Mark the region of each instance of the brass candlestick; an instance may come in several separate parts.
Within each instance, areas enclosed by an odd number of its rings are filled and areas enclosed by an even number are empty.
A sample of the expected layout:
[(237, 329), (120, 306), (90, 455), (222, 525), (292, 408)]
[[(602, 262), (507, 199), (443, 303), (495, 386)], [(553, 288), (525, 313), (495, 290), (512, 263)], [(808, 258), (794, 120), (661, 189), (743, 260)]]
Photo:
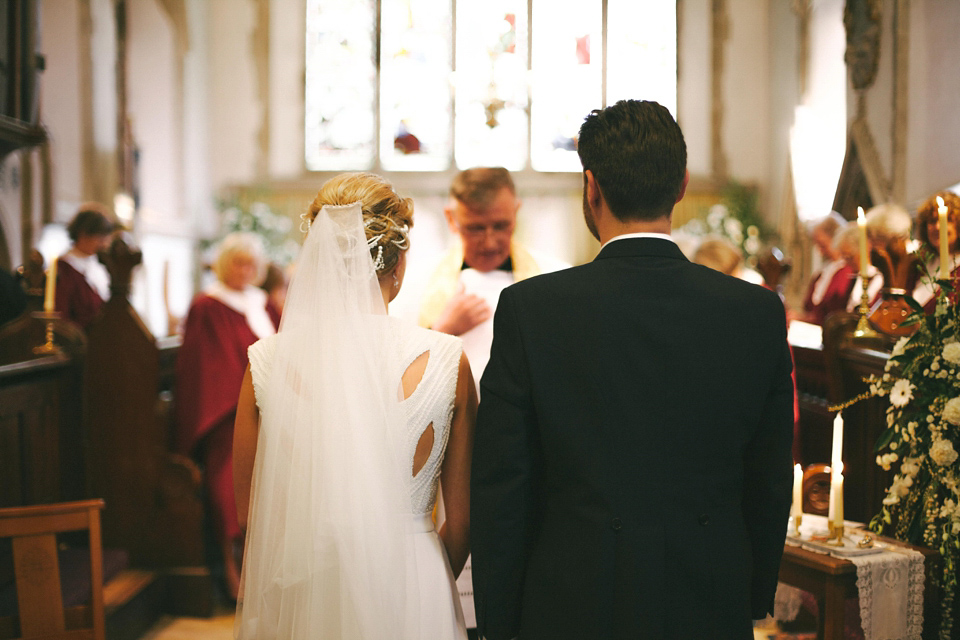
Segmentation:
[(790, 536), (796, 538), (801, 538), (800, 527), (802, 523), (802, 512), (793, 516), (793, 530)]
[(858, 309), (859, 317), (858, 323), (853, 335), (856, 337), (874, 337), (878, 335), (870, 326), (868, 321), (869, 311), (869, 297), (867, 292), (869, 279), (865, 273), (861, 273), (860, 276), (862, 284), (862, 290), (861, 301)]
[(825, 544), (841, 547), (844, 546), (844, 525), (837, 526), (832, 522), (828, 522), (828, 529), (830, 533), (830, 537)]
[(54, 321), (60, 319), (60, 314), (54, 311), (48, 312), (44, 311), (42, 312), (36, 312), (31, 315), (36, 318), (45, 321), (45, 340), (44, 344), (33, 347), (33, 353), (38, 354), (53, 355), (62, 353), (62, 351), (54, 342)]

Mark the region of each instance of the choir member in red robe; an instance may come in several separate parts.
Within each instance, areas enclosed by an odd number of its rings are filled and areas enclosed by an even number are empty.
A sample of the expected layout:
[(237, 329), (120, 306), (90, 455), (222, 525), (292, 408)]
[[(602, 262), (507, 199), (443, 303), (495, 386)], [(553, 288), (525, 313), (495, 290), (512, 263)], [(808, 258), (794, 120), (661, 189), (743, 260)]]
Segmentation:
[(67, 226), (68, 234), (72, 242), (70, 250), (58, 259), (55, 298), (55, 309), (64, 318), (72, 321), (84, 328), (97, 316), (104, 301), (109, 298), (110, 275), (98, 259), (97, 252), (106, 247), (116, 226), (108, 210), (98, 203), (85, 203)]
[(258, 236), (247, 233), (234, 233), (225, 237), (213, 267), (218, 280), (195, 298), (188, 312), (177, 362), (177, 422), (176, 447), (181, 452), (192, 456), (203, 463), (214, 528), (222, 552), (228, 594), (235, 599), (239, 588), (239, 570), (236, 551), (242, 548), (242, 536), (237, 517), (233, 486), (232, 458), (233, 428), (240, 388), (247, 363), (247, 348), (257, 340), (275, 333), (275, 327), (266, 309), (267, 294), (254, 284), (262, 281), (266, 266), (262, 244)]
[(844, 225), (837, 228), (828, 249), (824, 248), (814, 235), (815, 241), (826, 264), (812, 279), (804, 302), (804, 320), (814, 324), (822, 325), (828, 315), (833, 312), (846, 310), (853, 289), (856, 283), (858, 267), (857, 229), (855, 225)]
[[(921, 255), (926, 258), (926, 270), (933, 279), (939, 278), (940, 260), (940, 234), (937, 196), (941, 197), (947, 210), (947, 219), (948, 249), (951, 263), (950, 268), (950, 276), (956, 288), (960, 283), (960, 220), (960, 196), (950, 191), (942, 191), (933, 195), (918, 208), (916, 226), (916, 235), (921, 244)], [(913, 296), (924, 308), (927, 313), (932, 313), (936, 305), (936, 291), (940, 290), (928, 278), (922, 278), (914, 288)]]

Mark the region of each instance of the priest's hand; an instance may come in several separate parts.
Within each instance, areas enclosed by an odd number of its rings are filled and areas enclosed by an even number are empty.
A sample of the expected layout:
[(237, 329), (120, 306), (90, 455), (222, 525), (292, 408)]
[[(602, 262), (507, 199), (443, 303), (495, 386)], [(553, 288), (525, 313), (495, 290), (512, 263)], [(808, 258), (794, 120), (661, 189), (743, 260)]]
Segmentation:
[(431, 328), (437, 331), (451, 335), (458, 336), (463, 334), (490, 318), (493, 312), (483, 298), (473, 294), (466, 293), (462, 282), (456, 292), (451, 298)]

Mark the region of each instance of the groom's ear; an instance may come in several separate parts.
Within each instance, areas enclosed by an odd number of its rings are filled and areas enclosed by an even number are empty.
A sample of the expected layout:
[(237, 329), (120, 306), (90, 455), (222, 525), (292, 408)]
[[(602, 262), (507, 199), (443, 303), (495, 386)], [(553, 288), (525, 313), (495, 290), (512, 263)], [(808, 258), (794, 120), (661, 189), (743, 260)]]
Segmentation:
[(590, 169), (584, 170), (584, 179), (585, 201), (594, 213), (599, 209), (602, 195), (594, 175)]

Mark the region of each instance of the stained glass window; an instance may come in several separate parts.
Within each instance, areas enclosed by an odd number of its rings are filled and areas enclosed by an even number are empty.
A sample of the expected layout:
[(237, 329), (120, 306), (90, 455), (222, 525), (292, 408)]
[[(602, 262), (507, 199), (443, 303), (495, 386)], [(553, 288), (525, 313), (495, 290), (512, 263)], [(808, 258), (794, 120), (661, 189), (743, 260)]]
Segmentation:
[(376, 68), (373, 55), (376, 0), (308, 0), (306, 21), (305, 158), (307, 169), (314, 170), (366, 169), (372, 166), (374, 158)]
[(535, 0), (533, 8), (532, 96), (531, 117), (531, 162), (534, 169), (541, 171), (580, 171), (580, 165), (576, 150), (576, 137), (585, 114), (602, 106), (602, 6), (600, 0)]
[(526, 113), (528, 102), (528, 57), (527, 0), (457, 0), (456, 58), (455, 153), (457, 166), (500, 165), (512, 170), (523, 169), (527, 160), (528, 121)]
[(308, 170), (384, 169), (390, 171), (438, 171), (482, 165), (501, 165), (513, 170), (580, 171), (574, 143), (580, 124), (588, 112), (626, 97), (658, 100), (676, 114), (676, 3), (654, 0), (307, 0), (305, 157)]
[(390, 0), (382, 3), (381, 30), (380, 119), (380, 159), (384, 168), (390, 170), (443, 170), (449, 166), (451, 151), (451, 91), (450, 78), (452, 67), (451, 37), (452, 21), (450, 0)]

